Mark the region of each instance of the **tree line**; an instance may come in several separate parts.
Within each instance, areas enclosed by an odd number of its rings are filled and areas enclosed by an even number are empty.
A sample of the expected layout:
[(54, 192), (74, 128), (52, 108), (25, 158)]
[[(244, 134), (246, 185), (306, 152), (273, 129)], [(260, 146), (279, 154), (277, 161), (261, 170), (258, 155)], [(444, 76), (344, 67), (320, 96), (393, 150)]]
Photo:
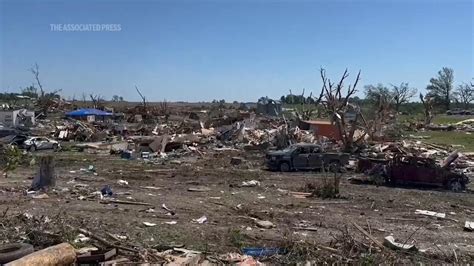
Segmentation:
[[(441, 110), (445, 111), (450, 109), (455, 105), (456, 107), (468, 109), (474, 101), (474, 85), (471, 81), (469, 84), (464, 82), (455, 87), (454, 84), (454, 72), (452, 68), (443, 67), (437, 74), (437, 76), (430, 79), (429, 84), (426, 88), (426, 95), (420, 94), (421, 103), (426, 102), (430, 102)], [(361, 99), (356, 96), (351, 98), (351, 100), (361, 105), (378, 103), (381, 104), (388, 104), (394, 108), (398, 112), (402, 106), (410, 103), (417, 93), (417, 89), (409, 86), (408, 82), (403, 82), (398, 85), (391, 84), (387, 86), (382, 84), (370, 85), (366, 85), (364, 88), (365, 99)], [(315, 104), (315, 99), (311, 94), (306, 97), (304, 88), (303, 93), (299, 95), (293, 94), (291, 90), (289, 94), (280, 97), (281, 102), (287, 104)]]

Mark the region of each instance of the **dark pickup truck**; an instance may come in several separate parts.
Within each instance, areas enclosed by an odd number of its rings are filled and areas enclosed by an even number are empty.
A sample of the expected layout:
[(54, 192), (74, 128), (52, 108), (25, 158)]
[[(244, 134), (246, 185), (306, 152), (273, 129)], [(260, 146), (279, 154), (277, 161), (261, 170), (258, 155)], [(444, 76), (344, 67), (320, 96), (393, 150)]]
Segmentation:
[(284, 172), (295, 170), (307, 170), (322, 169), (322, 168), (333, 171), (339, 171), (342, 167), (348, 163), (349, 158), (349, 154), (343, 153), (333, 153), (323, 152), (323, 149), (318, 144), (311, 144), (301, 143), (299, 144), (292, 145), (285, 149), (281, 150), (267, 152), (266, 157), (266, 164), (269, 169)]

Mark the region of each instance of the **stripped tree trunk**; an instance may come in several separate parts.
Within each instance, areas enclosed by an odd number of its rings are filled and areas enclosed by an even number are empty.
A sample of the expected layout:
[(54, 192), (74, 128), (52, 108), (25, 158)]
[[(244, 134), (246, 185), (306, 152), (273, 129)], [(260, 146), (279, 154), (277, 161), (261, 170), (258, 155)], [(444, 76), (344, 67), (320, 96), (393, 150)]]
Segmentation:
[(19, 266), (40, 265), (44, 266), (65, 265), (73, 265), (76, 259), (76, 255), (75, 250), (73, 246), (67, 243), (64, 243), (49, 247), (45, 249), (37, 251), (19, 259), (6, 264), (4, 265), (11, 266)]
[(42, 189), (48, 187), (54, 187), (56, 182), (55, 170), (54, 163), (54, 157), (51, 155), (45, 155), (47, 156), (42, 156), (40, 159), (40, 167), (39, 172), (35, 177), (33, 180), (32, 187), (33, 190), (37, 190)]

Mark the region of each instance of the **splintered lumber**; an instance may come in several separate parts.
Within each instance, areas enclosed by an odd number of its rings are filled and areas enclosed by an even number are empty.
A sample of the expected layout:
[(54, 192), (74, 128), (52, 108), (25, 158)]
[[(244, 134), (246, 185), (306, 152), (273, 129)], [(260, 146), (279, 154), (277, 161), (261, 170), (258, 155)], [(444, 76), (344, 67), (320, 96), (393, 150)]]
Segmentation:
[(111, 243), (103, 238), (98, 236), (87, 230), (80, 228), (76, 229), (81, 233), (91, 238), (96, 240), (102, 244), (109, 247), (113, 247), (119, 249), (134, 253), (137, 253), (138, 251), (134, 249), (121, 246)]
[(21, 266), (40, 265), (44, 266), (67, 265), (71, 265), (75, 262), (76, 258), (76, 254), (75, 250), (73, 246), (67, 243), (62, 243), (30, 254), (26, 256), (6, 264), (6, 266)]
[(448, 168), (451, 164), (452, 163), (459, 157), (459, 153), (456, 151), (455, 151), (451, 153), (444, 161), (441, 166), (443, 167), (441, 168)]
[(417, 214), (429, 216), (439, 218), (446, 218), (446, 214), (444, 213), (440, 213), (432, 211), (425, 210), (421, 210), (417, 209), (416, 211), (415, 209), (415, 214)]
[(385, 246), (379, 241), (365, 230), (360, 226), (354, 222), (352, 222), (352, 223), (355, 227), (375, 244), (383, 250), (384, 248), (385, 250)]

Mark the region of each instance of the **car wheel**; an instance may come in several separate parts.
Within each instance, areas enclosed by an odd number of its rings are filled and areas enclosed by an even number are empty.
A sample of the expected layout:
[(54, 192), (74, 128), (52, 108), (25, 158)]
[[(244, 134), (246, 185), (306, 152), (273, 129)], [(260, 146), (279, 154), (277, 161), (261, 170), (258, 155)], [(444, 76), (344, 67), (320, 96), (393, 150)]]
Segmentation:
[(32, 152), (36, 151), (36, 149), (35, 145), (31, 145), (29, 148), (29, 151)]
[(451, 180), (449, 183), (448, 187), (449, 189), (450, 190), (454, 192), (461, 192), (463, 190), (463, 186), (459, 180)]
[(290, 170), (290, 165), (286, 162), (282, 162), (281, 164), (280, 162), (280, 167), (279, 167), (281, 172), (289, 172)]
[(59, 148), (58, 144), (53, 144), (52, 148), (53, 148), (54, 151), (58, 151), (59, 149)]
[(18, 259), (23, 257), (29, 254), (34, 252), (34, 249), (32, 245), (24, 243), (12, 243), (8, 244), (0, 245), (0, 264), (4, 264)]

